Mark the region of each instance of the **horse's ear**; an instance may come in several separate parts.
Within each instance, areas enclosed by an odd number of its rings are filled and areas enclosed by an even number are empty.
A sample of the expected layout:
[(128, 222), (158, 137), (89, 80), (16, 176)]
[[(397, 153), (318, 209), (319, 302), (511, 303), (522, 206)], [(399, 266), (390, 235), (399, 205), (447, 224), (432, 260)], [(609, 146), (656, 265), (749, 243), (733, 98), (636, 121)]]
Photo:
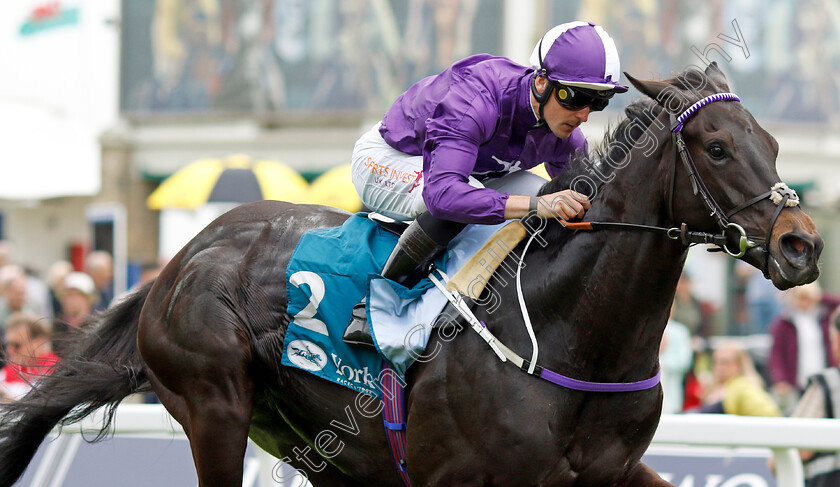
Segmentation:
[(727, 80), (723, 72), (718, 66), (716, 61), (712, 61), (706, 68), (704, 72), (707, 78), (713, 82), (719, 90), (721, 92), (726, 92), (730, 91)]
[(637, 79), (625, 72), (624, 74), (634, 87), (642, 93), (654, 100), (659, 100), (663, 92), (667, 90), (673, 90), (674, 88), (669, 81), (641, 80)]
[(629, 80), (638, 90), (652, 99), (659, 105), (671, 113), (680, 113), (697, 100), (693, 98), (691, 92), (684, 89), (684, 83), (680, 83), (678, 79), (672, 79), (659, 81), (655, 80), (639, 80), (625, 72), (624, 74)]

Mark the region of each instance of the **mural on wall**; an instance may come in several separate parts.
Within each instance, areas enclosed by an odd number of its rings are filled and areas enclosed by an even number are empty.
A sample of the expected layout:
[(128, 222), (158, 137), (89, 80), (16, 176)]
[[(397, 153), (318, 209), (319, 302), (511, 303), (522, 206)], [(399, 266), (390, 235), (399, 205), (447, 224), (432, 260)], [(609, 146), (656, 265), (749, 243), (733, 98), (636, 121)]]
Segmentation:
[[(191, 112), (262, 114), (341, 111), (379, 113), (412, 82), (439, 71), (457, 59), (478, 52), (502, 54), (503, 0), (164, 0), (133, 2), (123, 0), (123, 39), (121, 109), (125, 114), (165, 114)], [(622, 69), (642, 77), (663, 78), (691, 65), (700, 66), (713, 60), (721, 64), (733, 85), (756, 116), (789, 122), (840, 124), (840, 5), (834, 0), (759, 0), (694, 2), (687, 0), (629, 0), (625, 2), (549, 0), (540, 3), (538, 32), (568, 20), (587, 19), (603, 25), (615, 39), (622, 58)], [(631, 97), (610, 106), (615, 111)]]
[(398, 0), (392, 1), (340, 0), (159, 0), (152, 2), (124, 2), (122, 109), (123, 113), (234, 112), (270, 113), (284, 111), (381, 111), (414, 81), (443, 69), (457, 59), (478, 52), (499, 53), (502, 0)]

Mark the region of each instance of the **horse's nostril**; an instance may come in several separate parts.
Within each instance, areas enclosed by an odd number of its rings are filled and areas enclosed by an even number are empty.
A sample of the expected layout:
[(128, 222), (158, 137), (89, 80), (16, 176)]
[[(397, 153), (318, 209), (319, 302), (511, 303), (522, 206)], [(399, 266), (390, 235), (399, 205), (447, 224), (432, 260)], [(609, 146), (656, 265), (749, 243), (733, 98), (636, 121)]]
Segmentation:
[(805, 246), (804, 241), (803, 243), (801, 239), (795, 238), (791, 240), (790, 244), (796, 252), (800, 254), (804, 252)]
[(805, 265), (809, 257), (813, 252), (813, 244), (806, 240), (795, 235), (790, 234), (781, 237), (779, 242), (780, 248), (785, 258), (793, 265)]

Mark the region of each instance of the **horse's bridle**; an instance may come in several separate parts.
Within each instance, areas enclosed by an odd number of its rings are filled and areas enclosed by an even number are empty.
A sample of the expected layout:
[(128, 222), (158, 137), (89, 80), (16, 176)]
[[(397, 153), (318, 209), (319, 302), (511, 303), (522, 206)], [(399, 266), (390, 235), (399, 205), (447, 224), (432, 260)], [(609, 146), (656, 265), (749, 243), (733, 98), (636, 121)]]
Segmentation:
[[(720, 229), (721, 234), (712, 234), (704, 232), (689, 231), (685, 222), (678, 228), (667, 228), (626, 223), (606, 222), (560, 222), (567, 228), (577, 230), (593, 230), (606, 229), (637, 230), (665, 234), (671, 239), (681, 241), (684, 245), (699, 244), (708, 244), (715, 245), (732, 257), (740, 259), (752, 248), (760, 248), (764, 253), (764, 267), (761, 272), (769, 279), (769, 249), (773, 228), (783, 208), (796, 206), (800, 203), (797, 194), (784, 183), (780, 182), (771, 187), (770, 190), (740, 204), (727, 212), (722, 209), (704, 183), (690, 154), (682, 134), (684, 123), (701, 108), (716, 101), (740, 101), (739, 97), (733, 93), (718, 93), (706, 97), (693, 104), (678, 116), (670, 113), (672, 139), (676, 150), (688, 173), (694, 194), (700, 196), (705, 206)], [(769, 197), (776, 204), (777, 208), (770, 222), (763, 240), (748, 236), (742, 226), (729, 220), (733, 215)], [(676, 181), (676, 158), (671, 176), (668, 210), (671, 220), (676, 221), (673, 216), (673, 203)], [(736, 231), (737, 241), (737, 248), (733, 250), (729, 246), (729, 234)]]
[[(780, 182), (771, 187), (770, 190), (740, 204), (725, 213), (706, 187), (691, 157), (682, 135), (682, 128), (688, 118), (704, 106), (716, 101), (740, 101), (739, 97), (732, 93), (719, 93), (708, 96), (693, 104), (678, 117), (670, 114), (672, 137), (677, 151), (689, 175), (695, 196), (699, 193), (704, 204), (721, 230), (722, 243), (716, 244), (729, 255), (735, 258), (742, 258), (750, 248), (760, 247), (765, 253), (763, 274), (769, 279), (769, 249), (773, 228), (783, 208), (796, 206), (800, 203), (797, 194), (784, 183)], [(763, 245), (748, 237), (743, 227), (729, 220), (733, 215), (769, 197), (778, 206), (767, 229)], [(738, 247), (736, 251), (731, 251), (727, 245), (726, 234), (730, 230), (738, 231)], [(669, 203), (669, 213), (673, 217), (673, 201), (676, 169), (672, 173)]]

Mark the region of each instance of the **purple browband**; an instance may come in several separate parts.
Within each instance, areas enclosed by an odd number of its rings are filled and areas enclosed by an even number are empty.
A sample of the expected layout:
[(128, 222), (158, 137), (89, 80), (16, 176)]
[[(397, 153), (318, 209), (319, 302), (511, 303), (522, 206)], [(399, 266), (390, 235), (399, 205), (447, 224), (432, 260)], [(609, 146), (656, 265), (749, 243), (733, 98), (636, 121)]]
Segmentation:
[(588, 382), (570, 378), (544, 368), (540, 373), (540, 377), (555, 384), (574, 390), (590, 392), (630, 392), (641, 391), (653, 388), (660, 382), (661, 374), (661, 368), (657, 370), (656, 375), (648, 379), (642, 381), (623, 383), (612, 383)]
[(739, 97), (733, 93), (726, 92), (728, 93), (720, 93), (711, 95), (704, 98), (693, 104), (680, 115), (676, 119), (677, 122), (675, 126), (672, 130), (672, 132), (677, 132), (681, 131), (686, 120), (701, 108), (715, 101), (740, 101)]

